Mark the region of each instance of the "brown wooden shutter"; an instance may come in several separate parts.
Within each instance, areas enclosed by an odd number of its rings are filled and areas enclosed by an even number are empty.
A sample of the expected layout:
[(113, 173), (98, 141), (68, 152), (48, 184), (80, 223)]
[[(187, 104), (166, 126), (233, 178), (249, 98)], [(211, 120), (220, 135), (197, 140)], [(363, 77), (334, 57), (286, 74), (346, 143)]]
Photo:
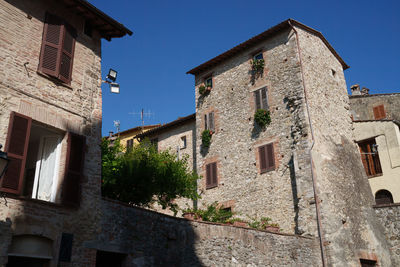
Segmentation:
[(377, 120), (386, 118), (386, 114), (384, 109), (384, 105), (378, 105), (380, 106), (373, 107), (374, 118)]
[(206, 188), (207, 188), (211, 187), (212, 181), (212, 179), (211, 174), (212, 176), (211, 168), (211, 164), (207, 164), (206, 167)]
[(362, 148), (362, 147), (361, 143), (359, 146), (360, 152), (361, 157), (364, 168), (367, 175), (368, 177), (370, 174), (367, 160), (367, 156), (368, 155), (364, 154), (365, 153)]
[(74, 206), (78, 206), (80, 201), (81, 193), (81, 188), (80, 184), (82, 176), (83, 170), (85, 150), (86, 141), (84, 136), (77, 135), (69, 132), (68, 137), (67, 154), (65, 175), (64, 180), (62, 195), (63, 204), (68, 205)]
[(6, 143), (5, 150), (8, 154), (10, 161), (8, 168), (1, 182), (1, 191), (17, 194), (22, 194), (25, 165), (26, 160), (29, 141), (32, 119), (29, 117), (13, 112), (12, 111), (10, 118), (7, 138)]
[(275, 168), (275, 159), (273, 143), (266, 145), (266, 156), (267, 170), (274, 170)]
[(55, 16), (46, 13), (46, 16), (43, 35), (41, 52), (39, 66), (39, 71), (48, 74), (52, 76), (57, 77), (59, 73), (60, 60), (61, 54), (61, 50), (63, 35), (63, 27), (61, 20)]
[(268, 110), (268, 103), (267, 92), (267, 88), (265, 87), (261, 89), (261, 96), (262, 108), (266, 110)]
[(205, 125), (205, 129), (208, 129), (208, 114), (205, 114), (204, 116), (204, 120), (205, 124), (203, 125)]
[(255, 103), (256, 110), (261, 109), (261, 104), (260, 91), (258, 90), (256, 91), (254, 91)]
[(210, 112), (208, 115), (209, 123), (209, 129), (210, 131), (215, 132), (214, 117), (214, 112)]
[(266, 146), (262, 146), (258, 148), (259, 156), (259, 160), (260, 168), (260, 172), (262, 173), (267, 171), (266, 152)]
[(62, 45), (61, 59), (60, 60), (59, 74), (58, 78), (62, 81), (66, 83), (70, 83), (71, 81), (72, 71), (73, 59), (75, 43), (76, 34), (75, 29), (74, 29), (70, 26), (66, 24), (64, 27), (64, 33)]
[(211, 164), (212, 168), (212, 186), (214, 187), (218, 185), (217, 167), (217, 163), (215, 162)]

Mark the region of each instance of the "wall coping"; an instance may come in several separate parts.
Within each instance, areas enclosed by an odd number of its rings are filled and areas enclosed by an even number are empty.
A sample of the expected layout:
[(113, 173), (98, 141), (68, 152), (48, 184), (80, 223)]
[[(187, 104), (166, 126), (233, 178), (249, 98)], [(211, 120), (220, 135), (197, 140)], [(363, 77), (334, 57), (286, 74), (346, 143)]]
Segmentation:
[(237, 226), (226, 224), (213, 222), (201, 221), (194, 221), (183, 218), (173, 216), (161, 213), (155, 211), (140, 207), (131, 205), (123, 202), (105, 197), (101, 197), (103, 201), (123, 206), (141, 211), (156, 215), (158, 216), (183, 222), (188, 222), (192, 224), (200, 224), (220, 226), (224, 227), (228, 227), (241, 228), (247, 230), (261, 232), (283, 236), (288, 236), (292, 237), (308, 239), (310, 240), (315, 239), (315, 237), (307, 236), (303, 236), (295, 234), (283, 233), (279, 233), (265, 230), (261, 230), (247, 227)]

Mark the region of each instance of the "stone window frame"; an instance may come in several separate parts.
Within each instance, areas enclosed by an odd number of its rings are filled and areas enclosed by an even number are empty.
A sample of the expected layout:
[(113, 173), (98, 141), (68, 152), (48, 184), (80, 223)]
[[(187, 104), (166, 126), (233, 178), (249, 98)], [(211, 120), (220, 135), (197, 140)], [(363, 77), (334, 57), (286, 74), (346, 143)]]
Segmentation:
[(206, 130), (205, 125), (205, 115), (206, 115), (212, 112), (214, 113), (214, 129), (213, 134), (215, 134), (219, 132), (218, 130), (219, 128), (219, 111), (216, 109), (212, 107), (210, 107), (202, 112), (200, 120), (200, 125), (201, 125), (200, 129)]
[(250, 89), (249, 92), (250, 93), (249, 96), (250, 109), (252, 113), (256, 112), (256, 106), (254, 92), (259, 90), (265, 87), (267, 88), (267, 95), (268, 109), (271, 113), (272, 116), (273, 107), (274, 104), (273, 99), (271, 95), (271, 91), (272, 91), (271, 87), (269, 83), (264, 82), (263, 84), (256, 87)]
[[(202, 167), (201, 174), (203, 178), (200, 180), (202, 180), (200, 184), (201, 184), (202, 189), (206, 190), (210, 190), (218, 188), (223, 184), (222, 169), (222, 164), (218, 156), (212, 156), (214, 157), (209, 157), (204, 160)], [(206, 167), (206, 166), (211, 163), (216, 163), (217, 169), (217, 185), (212, 187), (207, 187)]]
[(186, 135), (180, 136), (179, 142), (180, 140), (180, 149), (186, 149), (187, 147), (187, 136)]
[(370, 262), (374, 262), (376, 267), (380, 267), (381, 265), (378, 258), (375, 253), (371, 252), (363, 251), (359, 251), (357, 254), (357, 258), (360, 263), (360, 267), (361, 266), (362, 260), (368, 261)]
[[(281, 160), (283, 157), (280, 153), (279, 142), (278, 138), (274, 137), (266, 139), (262, 140), (261, 140), (255, 143), (254, 142), (253, 148), (255, 154), (257, 173), (260, 175), (267, 174), (278, 170)], [(275, 165), (273, 170), (262, 171), (261, 168), (260, 163), (259, 152), (259, 148), (266, 145), (271, 143), (273, 144), (274, 154), (274, 161)]]

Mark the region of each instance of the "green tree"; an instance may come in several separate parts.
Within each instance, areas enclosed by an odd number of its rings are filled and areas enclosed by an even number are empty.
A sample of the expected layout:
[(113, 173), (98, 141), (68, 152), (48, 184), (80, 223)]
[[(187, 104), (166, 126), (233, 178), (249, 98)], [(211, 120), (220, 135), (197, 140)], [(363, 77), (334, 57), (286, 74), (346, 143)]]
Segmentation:
[(108, 140), (103, 139), (102, 146), (102, 192), (104, 196), (139, 206), (148, 206), (155, 202), (161, 205), (163, 209), (169, 208), (176, 213), (178, 208), (176, 204), (171, 201), (177, 198), (182, 197), (194, 200), (198, 198), (197, 189), (197, 183), (198, 175), (194, 172), (188, 171), (188, 158), (186, 157), (180, 160), (176, 160), (176, 155), (169, 150), (158, 152), (155, 146), (147, 140), (122, 153), (122, 149), (119, 142), (115, 142), (113, 147), (110, 148)]

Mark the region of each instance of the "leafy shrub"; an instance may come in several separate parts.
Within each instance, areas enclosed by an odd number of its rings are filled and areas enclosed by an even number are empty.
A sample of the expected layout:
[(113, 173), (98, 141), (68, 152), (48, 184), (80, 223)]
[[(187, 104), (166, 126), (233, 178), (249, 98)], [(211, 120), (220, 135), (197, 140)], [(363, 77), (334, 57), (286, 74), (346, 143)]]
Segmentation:
[(200, 95), (204, 95), (206, 92), (206, 87), (204, 85), (200, 85), (199, 88), (199, 93)]
[(264, 59), (253, 59), (252, 62), (252, 69), (254, 72), (258, 72), (258, 73), (263, 71), (265, 64), (265, 63)]
[(211, 142), (212, 132), (209, 130), (207, 129), (203, 131), (201, 137), (202, 135), (202, 143), (203, 147), (208, 148), (210, 146)]
[(254, 119), (257, 124), (262, 128), (263, 128), (271, 123), (271, 121), (270, 112), (264, 109), (259, 109), (255, 112), (254, 117)]
[(232, 217), (234, 215), (232, 211), (223, 209), (220, 209), (219, 206), (218, 202), (214, 202), (206, 207), (206, 209), (187, 209), (182, 212), (192, 212), (195, 214), (195, 218), (199, 219), (200, 217), (203, 221), (214, 222), (223, 223), (227, 223)]

